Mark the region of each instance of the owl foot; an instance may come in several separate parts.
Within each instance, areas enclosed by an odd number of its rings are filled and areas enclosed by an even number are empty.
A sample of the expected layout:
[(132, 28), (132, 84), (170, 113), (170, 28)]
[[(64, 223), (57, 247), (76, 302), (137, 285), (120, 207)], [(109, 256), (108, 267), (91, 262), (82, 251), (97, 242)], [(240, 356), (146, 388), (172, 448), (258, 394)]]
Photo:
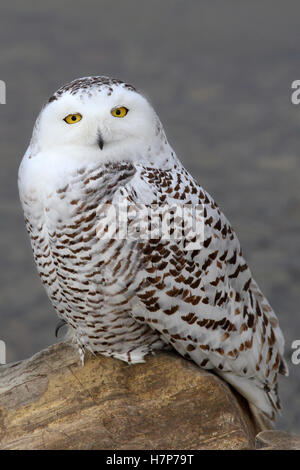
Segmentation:
[(61, 328), (68, 323), (64, 320), (61, 320), (57, 323), (55, 331), (55, 335), (56, 339), (58, 337), (58, 333)]

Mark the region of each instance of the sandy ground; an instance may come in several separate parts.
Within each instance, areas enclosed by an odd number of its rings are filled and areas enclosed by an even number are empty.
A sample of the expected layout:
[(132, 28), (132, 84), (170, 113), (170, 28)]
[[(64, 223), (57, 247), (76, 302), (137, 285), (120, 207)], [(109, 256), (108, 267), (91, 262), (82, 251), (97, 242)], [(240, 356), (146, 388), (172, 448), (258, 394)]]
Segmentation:
[(17, 190), (17, 169), (28, 142), (36, 115), (48, 96), (60, 85), (76, 77), (94, 74), (104, 74), (122, 78), (135, 85), (150, 97), (165, 126), (169, 139), (186, 166), (198, 180), (215, 198), (237, 231), (246, 257), (258, 282), (278, 314), (286, 339), (286, 356), (290, 365), (290, 377), (280, 382), (284, 412), (278, 423), (280, 428), (300, 432), (300, 366), (291, 365), (291, 342), (300, 338), (299, 291), (300, 167), (299, 150), (300, 106), (291, 105), (291, 81), (300, 79), (299, 58), (299, 22), (300, 6), (298, 1), (263, 1), (242, 2), (234, 1), (164, 0), (113, 2), (106, 0), (69, 1), (55, 0), (41, 2), (12, 0), (0, 4), (0, 79), (7, 83), (7, 105), (0, 105), (0, 264), (0, 338), (6, 341), (8, 361), (14, 361), (28, 356), (55, 341), (54, 330), (57, 319), (38, 279), (24, 225)]

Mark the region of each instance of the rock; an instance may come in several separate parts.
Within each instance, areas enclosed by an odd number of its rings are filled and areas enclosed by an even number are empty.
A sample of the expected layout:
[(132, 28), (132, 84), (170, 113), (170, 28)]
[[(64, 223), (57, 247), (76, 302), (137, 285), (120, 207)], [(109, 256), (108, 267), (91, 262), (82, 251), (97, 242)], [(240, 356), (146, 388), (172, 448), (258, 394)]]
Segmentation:
[(256, 438), (256, 448), (260, 450), (300, 450), (300, 436), (281, 431), (271, 430), (266, 430), (268, 431), (263, 431), (258, 434)]
[(251, 418), (247, 402), (216, 376), (201, 369), (174, 353), (160, 353), (154, 356), (149, 356), (144, 364), (129, 365), (123, 362), (102, 356), (88, 357), (83, 368), (79, 362), (77, 352), (70, 343), (58, 343), (22, 362), (0, 366), (0, 449), (168, 449), (254, 449), (257, 430)]

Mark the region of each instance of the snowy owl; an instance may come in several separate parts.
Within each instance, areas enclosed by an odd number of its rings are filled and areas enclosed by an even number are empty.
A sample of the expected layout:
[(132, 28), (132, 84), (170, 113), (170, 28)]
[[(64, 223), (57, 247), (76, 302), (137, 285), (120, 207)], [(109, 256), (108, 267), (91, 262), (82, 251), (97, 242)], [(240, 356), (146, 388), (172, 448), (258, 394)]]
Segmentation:
[[(121, 81), (101, 76), (76, 79), (59, 89), (43, 108), (35, 124), (31, 141), (19, 168), (19, 191), (37, 268), (48, 295), (60, 319), (68, 324), (83, 360), (85, 349), (131, 363), (142, 362), (147, 354), (163, 348), (172, 348), (204, 369), (211, 369), (234, 387), (252, 404), (272, 419), (280, 408), (277, 387), (278, 372), (286, 376), (288, 372), (283, 357), (284, 339), (275, 314), (253, 278), (243, 257), (237, 236), (226, 218), (212, 198), (183, 167), (167, 140), (161, 122), (146, 98), (132, 86)], [(127, 234), (136, 220), (138, 205), (162, 207), (202, 206), (202, 244), (191, 249), (191, 240), (183, 230), (181, 237), (139, 236), (118, 237), (119, 227), (112, 221), (112, 212), (104, 207), (120, 207), (125, 201), (135, 209), (126, 211)], [(168, 227), (183, 224), (171, 211)]]

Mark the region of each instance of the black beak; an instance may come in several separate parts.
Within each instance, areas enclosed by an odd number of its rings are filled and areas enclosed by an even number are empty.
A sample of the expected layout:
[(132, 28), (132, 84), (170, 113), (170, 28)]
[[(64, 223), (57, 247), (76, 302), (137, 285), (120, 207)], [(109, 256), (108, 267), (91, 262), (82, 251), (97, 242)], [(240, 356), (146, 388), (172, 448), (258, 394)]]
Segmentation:
[(100, 133), (98, 134), (98, 138), (97, 142), (100, 149), (102, 150), (104, 145), (104, 142)]

